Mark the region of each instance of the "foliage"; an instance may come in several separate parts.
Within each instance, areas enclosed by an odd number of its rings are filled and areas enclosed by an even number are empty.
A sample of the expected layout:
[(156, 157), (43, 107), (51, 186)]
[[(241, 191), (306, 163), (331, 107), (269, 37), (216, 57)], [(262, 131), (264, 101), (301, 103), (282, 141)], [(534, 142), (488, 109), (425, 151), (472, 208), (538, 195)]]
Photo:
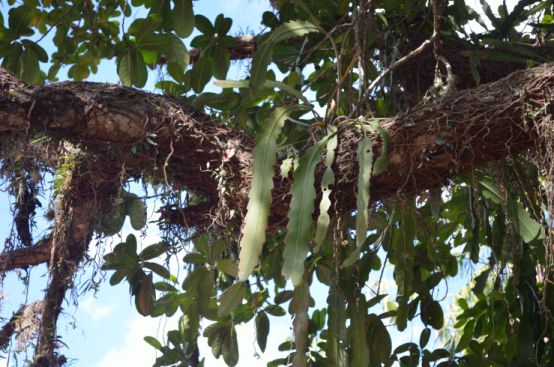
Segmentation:
[[(111, 272), (110, 285), (127, 282), (139, 314), (154, 317), (179, 315), (179, 323), (162, 341), (148, 335), (144, 340), (158, 351), (156, 366), (199, 366), (198, 338), (205, 337), (215, 356), (230, 366), (239, 365), (237, 325), (252, 321), (260, 351), (266, 351), (274, 317), (293, 316), (294, 340), (285, 341), (279, 348), (288, 355), (269, 364), (303, 366), (499, 366), (552, 365), (554, 336), (551, 248), (552, 244), (552, 174), (528, 151), (516, 158), (482, 167), (441, 187), (406, 196), (398, 187), (398, 200), (377, 201), (372, 196), (371, 178), (387, 173), (389, 136), (380, 119), (411, 111), (403, 105), (421, 97), (408, 79), (416, 79), (430, 89), (433, 83), (409, 68), (391, 73), (366, 94), (367, 87), (395, 62), (433, 34), (432, 3), (423, 0), (375, 1), (328, 0), (272, 1), (275, 10), (266, 12), (260, 21), (265, 30), (256, 36), (257, 48), (247, 80), (226, 80), (236, 39), (229, 35), (233, 21), (221, 14), (213, 22), (195, 11), (192, 0), (72, 1), (50, 0), (10, 1), (0, 20), (0, 56), (3, 66), (31, 84), (55, 82), (64, 67), (72, 80), (83, 80), (96, 71), (101, 60), (113, 60), (122, 85), (143, 88), (152, 73), (163, 74), (156, 88), (256, 138), (247, 207), (240, 234), (231, 228), (225, 234), (212, 228), (184, 231), (192, 240), (184, 241), (174, 228), (163, 227), (163, 240), (138, 252), (136, 236), (130, 235), (104, 257), (103, 269)], [(553, 7), (551, 2), (521, 0), (511, 12), (502, 4), (495, 13), (485, 1), (481, 2), (492, 28), (478, 34), (468, 32), (468, 22), (487, 23), (462, 0), (443, 1), (440, 37), (445, 50), (452, 44), (462, 45), (464, 58), (448, 60), (471, 69), (464, 83), (481, 83), (480, 66), (493, 61), (502, 66), (520, 63), (531, 66), (546, 61), (538, 46), (552, 47)], [(110, 210), (102, 214), (96, 230), (101, 235), (119, 234), (127, 215), (136, 231), (147, 226), (144, 203), (138, 195), (121, 190)], [(289, 202), (288, 222), (270, 226), (274, 180), (292, 180), (290, 192), (279, 199)], [(338, 189), (344, 175), (357, 176), (356, 208), (338, 212), (336, 202), (346, 200)], [(352, 173), (338, 170), (338, 137), (353, 136)], [(449, 312), (450, 285), (460, 281), (473, 286), (457, 299), (454, 313)], [(164, 261), (175, 253), (184, 261), (185, 278), (178, 278)], [(395, 341), (411, 325), (423, 325), (414, 342), (399, 344)], [(166, 204), (174, 204), (175, 192), (166, 184), (157, 183)], [(328, 292), (324, 306), (316, 309), (315, 291), (321, 283)], [(275, 177), (276, 164), (287, 160), (292, 169), (285, 169), (281, 178)], [(205, 92), (206, 86), (215, 77), (221, 93)], [(51, 35), (55, 52), (45, 52), (44, 40)], [(531, 23), (532, 33), (520, 29), (524, 23)], [(189, 40), (196, 53), (184, 46)], [(388, 277), (395, 286), (383, 285)]]

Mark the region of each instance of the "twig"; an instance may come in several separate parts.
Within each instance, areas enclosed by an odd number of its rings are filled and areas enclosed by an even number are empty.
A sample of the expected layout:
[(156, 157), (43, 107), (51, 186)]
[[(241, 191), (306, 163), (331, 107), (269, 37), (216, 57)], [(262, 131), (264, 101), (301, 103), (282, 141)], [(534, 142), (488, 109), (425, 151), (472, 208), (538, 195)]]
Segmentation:
[[(420, 54), (424, 51), (434, 42), (436, 36), (434, 33), (430, 38), (425, 41), (417, 48), (412, 51), (408, 54), (398, 60), (386, 69), (374, 80), (372, 82), (365, 91), (363, 96), (362, 101), (368, 98), (371, 92), (375, 87), (379, 83), (391, 72), (395, 70)], [(359, 106), (362, 104), (358, 104), (358, 106), (349, 114), (349, 118), (353, 117), (359, 110)]]

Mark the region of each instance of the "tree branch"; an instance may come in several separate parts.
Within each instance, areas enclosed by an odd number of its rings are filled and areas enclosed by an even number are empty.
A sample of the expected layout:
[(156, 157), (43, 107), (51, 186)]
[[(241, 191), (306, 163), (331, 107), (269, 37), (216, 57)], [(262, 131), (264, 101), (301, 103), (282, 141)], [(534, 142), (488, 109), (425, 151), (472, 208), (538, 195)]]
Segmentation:
[[(87, 83), (60, 83), (32, 89), (4, 71), (0, 75), (0, 132), (21, 132), (29, 128), (35, 132), (79, 143), (95, 156), (95, 164), (124, 168), (128, 176), (144, 175), (163, 183), (167, 177), (171, 185), (199, 193), (218, 206), (211, 209), (212, 217), (221, 219), (221, 224), (230, 228), (240, 226), (245, 211), (251, 173), (253, 138), (231, 129), (175, 99), (114, 85)], [(554, 64), (547, 64), (536, 68), (519, 71), (502, 80), (473, 89), (456, 92), (436, 103), (419, 106), (406, 113), (381, 120), (381, 124), (390, 136), (387, 171), (372, 179), (372, 201), (389, 200), (446, 184), (452, 178), (492, 161), (512, 156), (532, 148), (532, 141), (525, 127), (524, 114), (526, 108), (551, 116), (544, 106), (552, 102), (549, 88), (554, 88)], [(342, 126), (337, 162), (338, 189), (341, 193), (340, 210), (348, 211), (355, 207), (355, 187), (357, 167), (355, 153), (360, 134), (357, 120)], [(274, 225), (286, 221), (290, 180), (276, 178), (271, 221)], [(382, 146), (378, 141), (374, 146), (376, 155), (380, 153)], [(226, 190), (217, 189), (222, 181)]]
[(51, 248), (51, 239), (49, 235), (36, 243), (34, 246), (30, 247), (21, 248), (6, 252), (0, 254), (0, 273), (10, 271), (19, 268), (25, 268), (23, 267), (38, 265), (49, 261)]

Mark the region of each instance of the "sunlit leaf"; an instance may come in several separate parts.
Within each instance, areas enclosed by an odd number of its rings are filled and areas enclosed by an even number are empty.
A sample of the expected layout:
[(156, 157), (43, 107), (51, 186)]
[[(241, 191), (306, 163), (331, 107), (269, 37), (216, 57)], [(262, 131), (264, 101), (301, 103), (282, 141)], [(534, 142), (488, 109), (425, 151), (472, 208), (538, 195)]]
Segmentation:
[(258, 136), (256, 146), (253, 153), (252, 181), (250, 190), (246, 216), (244, 222), (240, 244), (238, 275), (239, 280), (245, 281), (252, 272), (258, 261), (266, 235), (266, 231), (272, 197), (271, 192), (273, 185), (274, 166), (276, 161), (277, 145), (277, 139), (289, 114), (298, 108), (297, 106), (277, 107), (274, 112), (266, 121), (261, 132)]
[(324, 138), (309, 149), (300, 159), (298, 168), (294, 172), (293, 184), (291, 189), (292, 197), (288, 216), (287, 233), (285, 237), (285, 247), (283, 255), (284, 261), (282, 273), (285, 278), (291, 278), (293, 285), (298, 286), (302, 281), (304, 270), (304, 262), (306, 258), (308, 250), (308, 244), (312, 235), (312, 216), (314, 209), (314, 202), (316, 195), (314, 184), (315, 176), (315, 169), (321, 158), (322, 152), (328, 139)]

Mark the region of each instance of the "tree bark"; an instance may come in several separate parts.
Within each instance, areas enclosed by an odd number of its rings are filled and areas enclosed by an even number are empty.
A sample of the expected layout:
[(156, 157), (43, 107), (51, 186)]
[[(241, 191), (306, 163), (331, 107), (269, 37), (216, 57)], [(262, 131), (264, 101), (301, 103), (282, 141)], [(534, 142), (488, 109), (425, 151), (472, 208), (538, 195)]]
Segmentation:
[[(253, 139), (241, 132), (235, 131), (173, 98), (114, 85), (77, 82), (61, 83), (38, 87), (29, 87), (2, 69), (0, 73), (0, 133), (20, 134), (37, 133), (78, 144), (95, 157), (95, 165), (121, 167), (127, 177), (138, 176), (149, 177), (156, 181), (201, 194), (206, 199), (204, 216), (189, 216), (192, 222), (187, 223), (179, 209), (168, 210), (164, 213), (180, 225), (209, 227), (214, 217), (230, 229), (240, 226), (246, 206), (251, 170)], [(553, 99), (550, 91), (554, 86), (554, 64), (546, 64), (536, 68), (518, 71), (503, 79), (474, 89), (456, 92), (438, 101), (429, 101), (409, 111), (391, 118), (381, 119), (380, 124), (390, 136), (387, 152), (389, 169), (371, 180), (372, 201), (393, 200), (447, 184), (454, 177), (468, 172), (489, 162), (514, 156), (533, 147), (524, 116), (530, 111), (547, 118), (552, 111), (544, 108)], [(342, 211), (355, 209), (355, 184), (357, 176), (356, 147), (360, 136), (359, 119), (341, 125), (337, 164), (337, 190), (342, 198), (337, 207)], [(286, 220), (290, 180), (276, 178), (271, 221), (272, 225), (282, 225)], [(375, 136), (374, 153), (379, 155), (383, 148), (382, 137)], [(118, 182), (120, 176), (93, 177), (93, 180)], [(225, 209), (225, 216), (217, 216)]]
[(6, 272), (12, 270), (29, 266), (38, 265), (46, 262), (50, 259), (51, 243), (51, 238), (48, 236), (37, 242), (34, 246), (15, 249), (11, 251), (5, 252), (0, 254), (0, 273)]

